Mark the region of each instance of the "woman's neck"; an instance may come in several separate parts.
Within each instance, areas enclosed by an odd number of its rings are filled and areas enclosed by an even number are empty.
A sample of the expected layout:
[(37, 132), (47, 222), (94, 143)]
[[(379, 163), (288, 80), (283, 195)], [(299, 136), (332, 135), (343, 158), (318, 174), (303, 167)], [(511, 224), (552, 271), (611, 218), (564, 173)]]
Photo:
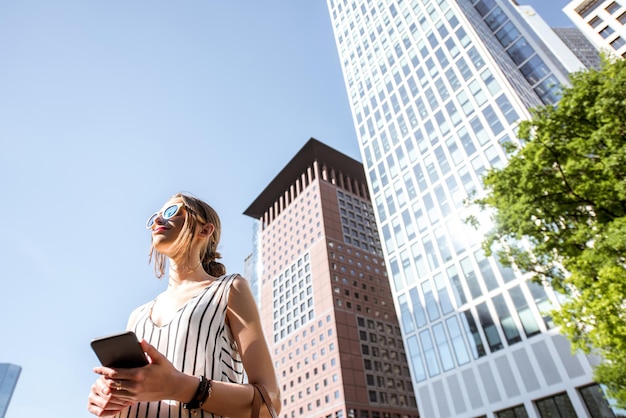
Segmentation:
[(196, 282), (205, 280), (209, 277), (202, 267), (201, 261), (197, 261), (188, 263), (177, 263), (174, 261), (170, 260), (170, 263), (168, 275), (170, 287), (173, 284), (180, 284), (184, 282), (191, 281)]

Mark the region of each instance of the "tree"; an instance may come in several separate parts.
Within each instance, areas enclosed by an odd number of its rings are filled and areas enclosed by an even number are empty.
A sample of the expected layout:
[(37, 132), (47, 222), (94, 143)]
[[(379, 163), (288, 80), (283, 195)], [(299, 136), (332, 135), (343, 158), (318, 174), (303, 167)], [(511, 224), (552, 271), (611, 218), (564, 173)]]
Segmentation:
[(516, 265), (521, 271), (530, 273), (533, 280), (552, 286), (556, 290), (567, 295), (566, 302), (552, 313), (563, 334), (571, 341), (573, 348), (598, 355), (605, 360), (596, 368), (594, 378), (606, 386), (609, 395), (622, 407), (626, 406), (626, 61), (604, 58), (600, 69), (592, 69), (571, 74), (571, 87), (563, 87), (562, 97), (557, 106), (541, 106), (531, 110), (531, 120), (521, 122), (518, 133), (520, 144), (509, 143), (504, 146), (511, 157), (505, 168), (489, 170), (483, 181), (486, 192), (485, 197), (475, 200), (484, 209), (491, 209), (493, 226), (482, 245), (488, 254), (495, 252), (503, 263)]

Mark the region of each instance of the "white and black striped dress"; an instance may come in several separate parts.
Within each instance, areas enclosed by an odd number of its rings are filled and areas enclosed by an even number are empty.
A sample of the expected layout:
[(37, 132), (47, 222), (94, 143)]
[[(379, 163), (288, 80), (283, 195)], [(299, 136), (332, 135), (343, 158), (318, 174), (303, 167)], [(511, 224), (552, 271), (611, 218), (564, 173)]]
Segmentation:
[[(243, 367), (238, 349), (230, 329), (225, 320), (228, 298), (231, 286), (237, 274), (220, 277), (191, 299), (180, 309), (169, 323), (159, 327), (152, 322), (150, 315), (154, 300), (137, 308), (132, 316), (137, 318), (136, 324), (129, 324), (129, 329), (135, 332), (139, 339), (143, 338), (149, 342), (170, 360), (177, 369), (187, 374), (198, 376), (203, 375), (212, 380), (243, 383), (244, 377)], [(194, 416), (177, 402), (164, 400), (159, 402), (141, 402), (125, 409), (116, 416), (130, 418), (167, 418), (211, 417), (215, 415), (202, 411)]]

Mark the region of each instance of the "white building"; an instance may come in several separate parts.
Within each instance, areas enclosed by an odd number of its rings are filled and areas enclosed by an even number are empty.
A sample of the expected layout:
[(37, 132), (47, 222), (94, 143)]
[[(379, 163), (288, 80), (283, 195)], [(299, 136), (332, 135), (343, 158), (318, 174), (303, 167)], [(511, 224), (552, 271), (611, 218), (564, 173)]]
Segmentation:
[(572, 0), (563, 10), (564, 12), (585, 35), (598, 49), (622, 58), (626, 57), (626, 0)]
[(515, 140), (518, 120), (530, 118), (528, 108), (558, 102), (560, 85), (568, 82), (568, 72), (583, 67), (573, 54), (567, 53), (567, 62), (562, 61), (563, 52), (545, 43), (516, 4), (510, 0), (327, 0), (328, 6), (380, 234), (421, 417), (426, 418), (465, 417), (588, 417), (613, 416), (592, 378), (593, 360), (579, 354), (572, 356), (568, 342), (555, 328), (546, 310), (559, 303), (557, 296), (482, 253), (482, 235), (463, 222), (470, 212), (462, 201), (473, 192), (482, 193), (481, 176), (490, 166), (501, 166), (507, 162), (502, 143)]

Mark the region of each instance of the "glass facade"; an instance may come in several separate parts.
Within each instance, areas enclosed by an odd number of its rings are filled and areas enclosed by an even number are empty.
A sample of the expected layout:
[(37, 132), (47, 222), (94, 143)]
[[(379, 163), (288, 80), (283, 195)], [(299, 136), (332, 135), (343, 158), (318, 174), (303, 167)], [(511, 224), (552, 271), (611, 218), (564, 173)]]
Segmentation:
[[(510, 416), (533, 416), (540, 400), (575, 388), (574, 384), (591, 384), (590, 367), (584, 356), (573, 357), (565, 350), (557, 351), (552, 321), (547, 310), (558, 305), (558, 299), (550, 290), (531, 284), (519, 272), (507, 268), (481, 250), (482, 235), (489, 228), (488, 217), (465, 205), (466, 198), (483, 194), (481, 178), (490, 167), (501, 167), (507, 160), (502, 144), (515, 140), (518, 121), (529, 117), (529, 107), (558, 103), (560, 87), (568, 81), (547, 45), (541, 44), (509, 0), (328, 0), (327, 2), (389, 274), (421, 415), (442, 417)], [(478, 231), (463, 222), (471, 213), (479, 217), (482, 227)], [(563, 366), (542, 369), (546, 360)], [(575, 403), (576, 412), (586, 417), (581, 403)], [(569, 362), (578, 365), (577, 372), (568, 373)]]
[(12, 395), (17, 384), (18, 379), (21, 372), (21, 367), (19, 366), (7, 363), (0, 363), (0, 417), (4, 417), (8, 408)]

